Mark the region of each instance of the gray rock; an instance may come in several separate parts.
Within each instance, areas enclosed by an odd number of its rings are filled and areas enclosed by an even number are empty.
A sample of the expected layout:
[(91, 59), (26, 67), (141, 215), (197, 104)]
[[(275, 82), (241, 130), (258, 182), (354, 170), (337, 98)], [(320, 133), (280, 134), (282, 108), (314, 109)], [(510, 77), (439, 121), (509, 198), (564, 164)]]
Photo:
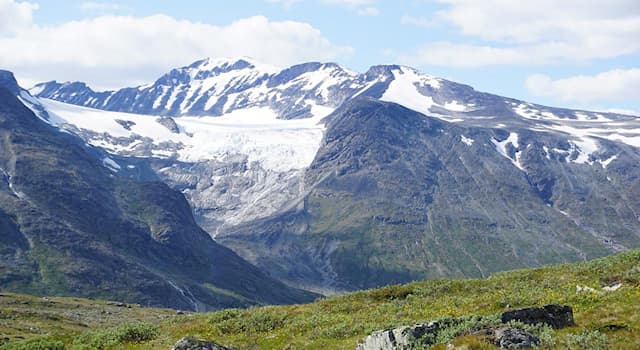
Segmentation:
[(417, 324), (410, 326), (405, 326), (392, 329), (376, 331), (365, 338), (365, 342), (357, 345), (357, 350), (402, 350), (409, 349), (411, 345), (417, 341), (417, 340), (426, 338), (430, 334), (434, 334), (439, 330), (439, 325), (436, 321), (423, 324)]
[(156, 120), (157, 122), (167, 128), (171, 132), (176, 134), (180, 133), (180, 130), (174, 119), (170, 117), (163, 117)]
[(125, 129), (130, 131), (132, 126), (136, 125), (136, 123), (132, 121), (123, 120), (119, 119), (114, 120), (119, 124)]
[(556, 329), (563, 328), (574, 324), (572, 308), (570, 306), (564, 305), (551, 304), (540, 307), (530, 307), (512, 310), (505, 312), (500, 316), (503, 323), (507, 323), (512, 320), (522, 322), (526, 324), (537, 324), (542, 323), (547, 324)]
[(234, 350), (234, 348), (231, 348), (220, 345), (212, 341), (207, 340), (199, 339), (195, 337), (184, 337), (177, 342), (173, 347), (172, 350)]
[(494, 331), (494, 343), (502, 348), (509, 349), (519, 349), (530, 348), (539, 343), (539, 339), (533, 335), (527, 332), (517, 328), (500, 328)]

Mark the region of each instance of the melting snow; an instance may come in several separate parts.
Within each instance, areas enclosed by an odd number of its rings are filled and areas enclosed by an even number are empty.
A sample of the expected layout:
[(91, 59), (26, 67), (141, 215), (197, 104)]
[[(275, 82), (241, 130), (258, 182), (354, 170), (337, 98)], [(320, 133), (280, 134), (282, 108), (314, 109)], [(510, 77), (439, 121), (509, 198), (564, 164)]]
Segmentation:
[(463, 104), (461, 104), (457, 101), (453, 101), (451, 102), (447, 102), (444, 104), (444, 108), (448, 110), (455, 111), (463, 112), (467, 110), (467, 106), (466, 106)]
[(112, 159), (108, 157), (105, 157), (102, 161), (103, 165), (109, 169), (114, 172), (118, 172), (121, 168), (119, 164), (117, 163)]
[(385, 93), (381, 96), (380, 100), (384, 101), (397, 103), (421, 113), (425, 114), (429, 114), (429, 109), (434, 103), (433, 99), (429, 96), (422, 95), (418, 90), (416, 84), (422, 81), (423, 77), (413, 70), (402, 66), (399, 71), (394, 71), (394, 75), (395, 79), (390, 83)]
[(543, 146), (543, 151), (544, 149), (546, 159), (548, 160), (552, 159), (550, 157), (549, 148), (547, 146)]
[(471, 146), (474, 142), (474, 140), (470, 138), (468, 138), (463, 135), (461, 135), (461, 142), (465, 143), (466, 145)]
[(613, 156), (605, 160), (600, 160), (602, 167), (606, 169), (611, 162), (616, 159), (617, 159), (617, 155), (613, 155)]
[(508, 159), (520, 170), (525, 171), (520, 161), (521, 151), (515, 151), (515, 159), (511, 158), (508, 153), (507, 149), (507, 145), (510, 144), (516, 149), (520, 148), (519, 147), (518, 133), (511, 132), (508, 138), (502, 141), (498, 141), (495, 139), (491, 139), (492, 143), (496, 146), (497, 151), (502, 155)]
[(593, 139), (588, 137), (584, 137), (578, 140), (570, 141), (571, 144), (576, 146), (576, 150), (578, 151), (578, 156), (573, 162), (582, 164), (589, 163), (589, 156), (598, 150), (598, 143)]

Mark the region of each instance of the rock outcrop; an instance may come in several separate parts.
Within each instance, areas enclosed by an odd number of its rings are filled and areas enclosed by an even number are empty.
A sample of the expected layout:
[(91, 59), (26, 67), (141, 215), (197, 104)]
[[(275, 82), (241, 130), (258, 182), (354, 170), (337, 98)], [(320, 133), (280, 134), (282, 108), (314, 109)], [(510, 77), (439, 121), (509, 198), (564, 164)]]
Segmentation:
[(201, 339), (194, 337), (184, 337), (177, 342), (173, 347), (172, 350), (235, 350), (235, 348), (226, 347), (218, 344), (212, 341)]
[(519, 321), (528, 324), (537, 324), (542, 323), (547, 324), (556, 329), (563, 328), (574, 324), (572, 308), (570, 306), (564, 305), (551, 304), (540, 307), (529, 307), (512, 310), (505, 312), (500, 316), (503, 323), (507, 323), (511, 321)]
[(157, 122), (165, 127), (170, 131), (176, 134), (180, 133), (180, 130), (174, 119), (170, 117), (162, 117), (158, 119), (157, 118)]
[(357, 345), (357, 350), (385, 350), (396, 349), (400, 350), (409, 349), (413, 343), (419, 340), (425, 340), (430, 338), (429, 334), (434, 338), (440, 327), (437, 322), (428, 322), (430, 323), (418, 324), (410, 326), (405, 326), (392, 329), (382, 330), (374, 332), (365, 339), (365, 342)]
[(539, 339), (532, 334), (518, 328), (506, 327), (499, 328), (494, 331), (492, 339), (494, 344), (499, 346), (504, 349), (521, 349), (530, 348), (539, 343)]

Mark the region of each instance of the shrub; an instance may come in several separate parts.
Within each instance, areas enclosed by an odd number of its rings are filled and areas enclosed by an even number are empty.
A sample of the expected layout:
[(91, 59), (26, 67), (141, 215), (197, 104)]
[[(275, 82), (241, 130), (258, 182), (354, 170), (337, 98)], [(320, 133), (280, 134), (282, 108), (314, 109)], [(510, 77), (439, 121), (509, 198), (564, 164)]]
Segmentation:
[(158, 335), (158, 327), (154, 325), (142, 323), (136, 324), (126, 324), (113, 328), (87, 333), (81, 335), (74, 339), (73, 346), (73, 350), (98, 349), (102, 349), (110, 347), (123, 342), (141, 342), (155, 339)]
[(63, 342), (46, 338), (40, 338), (36, 339), (24, 341), (18, 343), (6, 344), (0, 347), (1, 350), (64, 350), (65, 348)]
[(592, 331), (584, 330), (580, 333), (576, 334), (569, 334), (566, 338), (566, 347), (571, 350), (579, 350), (583, 349), (598, 350), (605, 350), (610, 348), (608, 345), (608, 340), (606, 335), (596, 330)]

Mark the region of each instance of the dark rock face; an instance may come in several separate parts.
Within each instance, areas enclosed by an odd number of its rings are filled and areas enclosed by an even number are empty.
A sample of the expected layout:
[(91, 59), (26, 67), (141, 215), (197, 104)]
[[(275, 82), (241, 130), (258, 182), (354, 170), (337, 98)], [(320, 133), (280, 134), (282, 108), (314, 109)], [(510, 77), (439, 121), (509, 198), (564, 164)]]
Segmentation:
[(173, 346), (172, 350), (234, 350), (235, 348), (226, 347), (218, 344), (212, 341), (205, 340), (192, 337), (186, 337), (181, 339)]
[(20, 89), (16, 80), (12, 72), (5, 70), (0, 70), (0, 88), (4, 88), (8, 90), (14, 95), (18, 95), (20, 91)]
[(135, 125), (135, 122), (122, 120), (117, 119), (116, 122), (121, 125), (121, 126), (127, 130), (131, 130), (131, 127)]
[(543, 323), (549, 325), (554, 328), (558, 329), (574, 325), (572, 308), (570, 306), (564, 305), (551, 304), (540, 307), (531, 307), (512, 310), (505, 312), (501, 315), (502, 322), (506, 323), (510, 321), (519, 321), (528, 324), (534, 324)]
[(493, 339), (494, 343), (502, 348), (507, 349), (522, 349), (531, 348), (539, 343), (539, 339), (533, 335), (527, 332), (517, 328), (499, 328), (494, 331), (494, 335)]

